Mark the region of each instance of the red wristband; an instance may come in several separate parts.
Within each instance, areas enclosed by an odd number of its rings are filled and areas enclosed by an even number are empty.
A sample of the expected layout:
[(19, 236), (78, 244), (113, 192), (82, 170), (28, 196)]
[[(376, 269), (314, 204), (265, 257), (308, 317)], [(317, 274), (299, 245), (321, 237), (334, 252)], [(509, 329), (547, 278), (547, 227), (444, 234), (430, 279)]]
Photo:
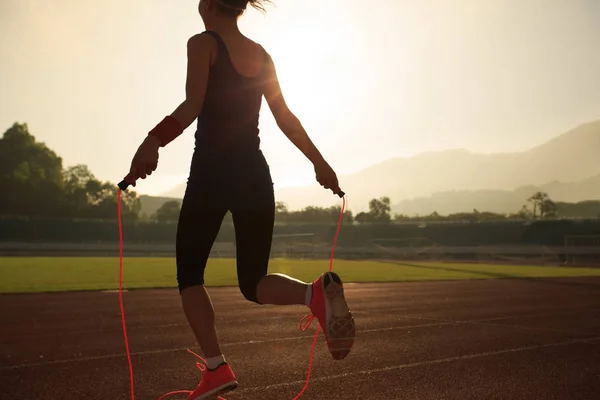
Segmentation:
[(171, 116), (167, 116), (153, 129), (148, 134), (157, 137), (161, 143), (161, 147), (165, 146), (173, 140), (183, 133), (183, 129), (180, 124), (176, 119)]

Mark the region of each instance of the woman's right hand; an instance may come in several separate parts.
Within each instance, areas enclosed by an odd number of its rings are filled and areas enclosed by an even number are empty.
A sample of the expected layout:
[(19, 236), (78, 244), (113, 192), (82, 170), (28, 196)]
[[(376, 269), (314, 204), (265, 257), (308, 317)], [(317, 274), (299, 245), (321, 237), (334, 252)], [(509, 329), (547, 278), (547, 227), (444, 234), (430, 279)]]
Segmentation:
[(144, 140), (138, 149), (134, 156), (131, 164), (130, 171), (125, 180), (135, 187), (137, 178), (144, 179), (155, 171), (157, 167), (159, 155), (158, 151), (160, 146), (160, 142), (156, 137), (149, 135)]
[(322, 187), (332, 190), (334, 194), (338, 194), (341, 190), (339, 187), (338, 179), (336, 174), (329, 164), (324, 160), (322, 160), (314, 164), (315, 171), (316, 175), (316, 179)]

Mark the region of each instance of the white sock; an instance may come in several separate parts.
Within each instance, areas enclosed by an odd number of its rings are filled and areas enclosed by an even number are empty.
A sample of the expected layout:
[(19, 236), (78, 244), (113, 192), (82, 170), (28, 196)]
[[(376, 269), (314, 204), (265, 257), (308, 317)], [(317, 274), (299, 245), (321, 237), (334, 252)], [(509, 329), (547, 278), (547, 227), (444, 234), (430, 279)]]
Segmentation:
[(220, 354), (222, 355), (214, 357), (208, 358), (206, 358), (206, 364), (207, 368), (213, 370), (223, 363), (226, 362), (224, 355)]
[(312, 284), (309, 284), (305, 293), (305, 305), (310, 308), (310, 304), (312, 296)]

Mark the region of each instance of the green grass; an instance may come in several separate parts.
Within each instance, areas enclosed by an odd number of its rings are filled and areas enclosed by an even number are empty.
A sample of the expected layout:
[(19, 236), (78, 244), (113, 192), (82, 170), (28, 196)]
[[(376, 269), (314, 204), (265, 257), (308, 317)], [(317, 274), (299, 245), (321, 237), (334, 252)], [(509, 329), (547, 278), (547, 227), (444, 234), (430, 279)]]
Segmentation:
[[(0, 293), (119, 289), (119, 258), (82, 258), (60, 257), (52, 258), (0, 257)], [(512, 278), (553, 277), (600, 276), (600, 269), (586, 268), (539, 266), (528, 266), (446, 263), (397, 263), (389, 262), (336, 260), (333, 266), (334, 270), (339, 273), (345, 282), (376, 282)], [(124, 260), (124, 288), (176, 287), (174, 258), (129, 258)], [(269, 272), (278, 272), (288, 274), (304, 281), (312, 281), (321, 273), (329, 268), (329, 261), (273, 259), (270, 264)], [(235, 259), (210, 259), (205, 276), (207, 286), (226, 286), (237, 285)]]

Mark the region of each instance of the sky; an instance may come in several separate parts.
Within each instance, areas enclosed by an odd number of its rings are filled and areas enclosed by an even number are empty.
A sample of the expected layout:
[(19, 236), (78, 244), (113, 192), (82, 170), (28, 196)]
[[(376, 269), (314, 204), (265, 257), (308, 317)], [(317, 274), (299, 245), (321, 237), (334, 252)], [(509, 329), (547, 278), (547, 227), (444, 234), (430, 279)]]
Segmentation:
[[(390, 158), (411, 156), (426, 151), (459, 148), (485, 153), (518, 151), (533, 147), (581, 123), (600, 118), (600, 0), (394, 0), (274, 0), (265, 14), (250, 9), (239, 22), (243, 33), (262, 44), (274, 58), (286, 101), (338, 175), (349, 174)], [(117, 182), (127, 173), (133, 154), (149, 130), (184, 101), (187, 38), (205, 29), (197, 11), (197, 0), (1, 0), (0, 5), (0, 133), (16, 122), (27, 123), (32, 134), (60, 154), (64, 165), (87, 164), (99, 179)], [(265, 102), (260, 120), (262, 147), (269, 162), (276, 188), (314, 183), (314, 168), (278, 129)], [(195, 123), (179, 138), (161, 151), (158, 171), (135, 188), (138, 193), (158, 195), (186, 181), (193, 150)]]

